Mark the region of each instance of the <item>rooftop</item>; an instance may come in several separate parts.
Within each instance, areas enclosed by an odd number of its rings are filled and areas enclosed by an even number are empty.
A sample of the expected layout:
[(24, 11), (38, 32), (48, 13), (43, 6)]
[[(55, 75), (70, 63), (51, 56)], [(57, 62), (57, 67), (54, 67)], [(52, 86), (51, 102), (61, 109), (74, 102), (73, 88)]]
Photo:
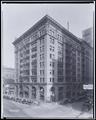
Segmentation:
[(45, 21), (49, 20), (50, 21), (54, 24), (59, 28), (67, 35), (74, 38), (76, 41), (80, 43), (79, 38), (74, 35), (60, 24), (51, 17), (48, 15), (46, 15), (34, 25), (29, 29), (22, 35), (13, 42), (14, 45), (20, 41), (24, 38), (31, 34), (32, 31), (39, 25)]
[(16, 69), (14, 68), (3, 67), (3, 70), (9, 70), (14, 71)]

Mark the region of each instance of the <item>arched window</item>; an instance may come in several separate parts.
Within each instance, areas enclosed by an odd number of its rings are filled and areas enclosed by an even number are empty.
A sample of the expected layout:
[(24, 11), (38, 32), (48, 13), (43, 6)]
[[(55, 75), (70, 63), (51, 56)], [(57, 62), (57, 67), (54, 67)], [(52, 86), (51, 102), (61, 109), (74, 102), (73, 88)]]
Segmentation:
[(29, 98), (29, 87), (27, 86), (24, 87), (25, 98)]
[(32, 87), (32, 99), (35, 99), (36, 97), (36, 88), (34, 87)]
[(19, 95), (22, 99), (23, 95), (23, 88), (22, 83), (19, 87), (20, 93), (19, 91)]
[(40, 100), (44, 100), (44, 88), (42, 87), (40, 87)]

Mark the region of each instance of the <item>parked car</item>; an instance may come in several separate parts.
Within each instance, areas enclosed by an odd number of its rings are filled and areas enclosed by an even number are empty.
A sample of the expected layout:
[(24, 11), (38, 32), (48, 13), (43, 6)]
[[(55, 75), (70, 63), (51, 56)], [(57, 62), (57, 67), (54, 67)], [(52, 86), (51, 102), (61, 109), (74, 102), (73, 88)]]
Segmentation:
[(21, 102), (22, 99), (17, 97), (15, 100), (17, 102)]
[(34, 101), (33, 103), (37, 105), (41, 104), (40, 103), (39, 101)]
[(29, 103), (29, 105), (33, 103), (33, 101), (32, 100), (28, 100), (27, 103), (28, 105)]
[(22, 103), (25, 104), (27, 103), (27, 100), (26, 99), (22, 99)]
[(66, 97), (65, 99), (59, 102), (59, 103), (63, 105), (64, 104), (70, 103), (69, 102), (69, 101)]
[(93, 102), (92, 101), (87, 99), (88, 100), (85, 100), (83, 104), (83, 109), (82, 107), (83, 111), (85, 109), (90, 110), (93, 106)]
[(15, 100), (13, 99), (15, 98), (10, 96), (10, 100)]
[(77, 101), (83, 101), (87, 98), (84, 96), (79, 96), (81, 97), (77, 97), (76, 100)]
[(72, 103), (76, 101), (75, 97), (74, 99), (73, 97), (72, 100), (71, 98), (69, 102)]

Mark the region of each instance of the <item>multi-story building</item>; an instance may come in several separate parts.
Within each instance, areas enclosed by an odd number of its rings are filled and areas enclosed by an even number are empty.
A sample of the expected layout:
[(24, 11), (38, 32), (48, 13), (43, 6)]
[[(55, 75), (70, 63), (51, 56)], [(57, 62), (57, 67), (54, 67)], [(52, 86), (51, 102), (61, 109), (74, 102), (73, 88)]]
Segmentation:
[(82, 79), (84, 84), (93, 84), (93, 75), (94, 77), (93, 72), (94, 74), (93, 69), (93, 49), (86, 41), (82, 41)]
[(80, 39), (78, 38), (58, 23), (52, 18), (50, 16), (46, 15), (38, 22), (21, 36), (14, 41), (13, 43), (15, 47), (16, 73), (16, 78), (17, 96), (25, 98), (41, 100), (48, 101), (59, 101), (65, 98), (73, 99), (76, 98), (81, 95), (81, 94), (83, 90), (82, 69), (82, 45)]
[(83, 30), (82, 35), (83, 40), (87, 42), (89, 44), (90, 44), (91, 47), (93, 47), (93, 28), (90, 28)]
[(93, 62), (94, 64), (93, 60), (94, 62), (93, 57), (93, 49), (86, 41), (82, 41), (82, 77), (83, 85), (84, 93), (86, 94), (87, 98), (91, 100), (93, 103), (93, 88), (92, 85), (93, 87), (94, 73), (94, 67)]
[(16, 94), (15, 93), (15, 85), (14, 87), (15, 79), (15, 69), (13, 68), (9, 68), (3, 67), (2, 72), (3, 86), (3, 94), (12, 95)]

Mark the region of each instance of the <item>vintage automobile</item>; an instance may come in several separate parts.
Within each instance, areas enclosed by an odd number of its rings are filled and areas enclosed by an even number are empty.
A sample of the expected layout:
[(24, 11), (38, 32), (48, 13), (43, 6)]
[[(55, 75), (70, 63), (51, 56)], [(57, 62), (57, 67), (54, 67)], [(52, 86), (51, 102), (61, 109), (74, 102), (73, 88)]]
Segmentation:
[(17, 97), (15, 100), (17, 102), (21, 102), (22, 99)]
[(87, 100), (84, 101), (82, 110), (90, 110), (93, 106), (93, 102), (92, 101), (87, 99)]
[(59, 104), (63, 104), (61, 105), (66, 104), (72, 102), (68, 99), (66, 97), (65, 99), (59, 102)]
[(40, 104), (40, 102), (36, 100), (36, 101), (33, 102), (33, 104), (38, 105)]

